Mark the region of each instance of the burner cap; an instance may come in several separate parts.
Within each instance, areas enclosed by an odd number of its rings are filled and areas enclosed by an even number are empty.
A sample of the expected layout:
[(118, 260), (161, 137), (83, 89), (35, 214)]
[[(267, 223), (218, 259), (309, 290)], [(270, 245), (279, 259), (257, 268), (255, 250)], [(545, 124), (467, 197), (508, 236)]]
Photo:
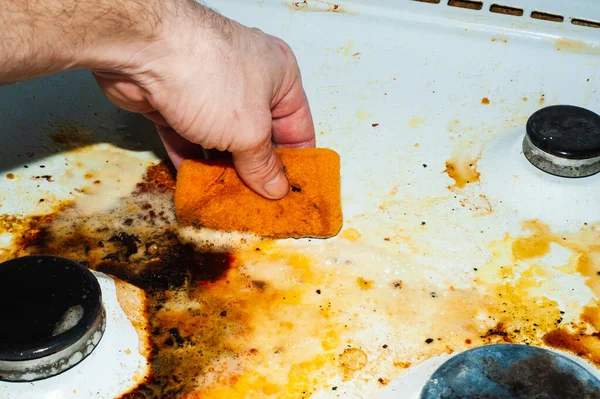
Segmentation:
[(12, 381), (31, 381), (46, 378), (60, 373), (76, 365), (89, 355), (98, 344), (104, 332), (106, 320), (99, 284), (92, 272), (82, 265), (70, 260), (53, 256), (27, 256), (3, 262), (0, 267), (0, 379)]
[(529, 119), (526, 126), (527, 133), (523, 143), (523, 151), (528, 160), (536, 167), (548, 173), (563, 177), (584, 177), (600, 172), (600, 116), (593, 112), (580, 107), (565, 105), (555, 105), (538, 110)]
[(583, 367), (564, 356), (552, 351), (525, 345), (505, 344), (495, 344), (471, 349), (451, 358), (435, 371), (426, 384), (421, 393), (420, 399), (459, 398), (505, 398), (524, 399), (545, 398), (549, 399), (590, 398), (600, 398), (600, 381)]

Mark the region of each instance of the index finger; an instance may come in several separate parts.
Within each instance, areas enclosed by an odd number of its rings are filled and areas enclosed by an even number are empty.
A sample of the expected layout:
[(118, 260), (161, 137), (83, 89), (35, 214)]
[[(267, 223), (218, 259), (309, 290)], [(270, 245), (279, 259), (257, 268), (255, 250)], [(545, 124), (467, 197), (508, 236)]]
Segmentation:
[(312, 117), (307, 97), (302, 85), (301, 80), (298, 78), (285, 96), (272, 109), (272, 134), (275, 145), (279, 147), (304, 148), (312, 148), (316, 146), (315, 131)]

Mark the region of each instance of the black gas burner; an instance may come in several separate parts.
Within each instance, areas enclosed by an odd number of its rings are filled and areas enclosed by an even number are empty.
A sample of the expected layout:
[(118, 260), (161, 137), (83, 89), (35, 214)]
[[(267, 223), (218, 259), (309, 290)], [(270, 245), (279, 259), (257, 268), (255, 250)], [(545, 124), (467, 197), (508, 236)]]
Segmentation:
[(7, 261), (0, 265), (0, 379), (12, 381), (31, 381), (46, 378), (60, 373), (76, 365), (89, 355), (98, 344), (104, 332), (106, 320), (99, 283), (91, 271), (74, 261), (54, 256), (27, 256)]
[(593, 112), (583, 108), (569, 105), (555, 105), (538, 110), (529, 118), (526, 128), (527, 133), (523, 142), (523, 151), (528, 160), (536, 167), (550, 174), (563, 177), (585, 177), (600, 172), (600, 116)]

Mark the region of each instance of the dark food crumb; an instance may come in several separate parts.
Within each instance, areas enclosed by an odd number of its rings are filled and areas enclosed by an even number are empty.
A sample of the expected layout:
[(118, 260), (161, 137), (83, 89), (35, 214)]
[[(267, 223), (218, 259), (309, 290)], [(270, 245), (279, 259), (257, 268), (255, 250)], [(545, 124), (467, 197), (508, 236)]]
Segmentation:
[(316, 292), (317, 294), (321, 294), (321, 290), (319, 289), (317, 289)]
[(437, 293), (435, 292), (431, 292), (430, 295), (432, 298), (436, 298), (437, 297)]
[(300, 187), (294, 186), (293, 185), (291, 186), (292, 192), (300, 192), (302, 191)]
[(434, 341), (432, 338), (429, 338), (425, 340), (425, 343), (430, 344)]
[(227, 315), (227, 311), (222, 311), (220, 314), (221, 317), (226, 317)]
[(339, 387), (336, 386), (332, 387), (332, 391), (333, 389), (334, 391), (338, 389), (337, 388)]
[(40, 165), (40, 168), (45, 168), (45, 165)]
[(382, 346), (384, 349), (388, 348), (388, 346), (389, 345), (385, 344)]
[(423, 221), (422, 220), (421, 225), (426, 225), (426, 223), (427, 222)]
[(423, 167), (426, 168), (427, 168), (427, 164), (423, 164)]
[(182, 345), (185, 341), (184, 340), (181, 336), (178, 329), (176, 328), (170, 328), (168, 331), (171, 336), (175, 339), (175, 341), (178, 345)]
[(372, 127), (376, 127), (379, 126), (379, 123), (374, 123), (373, 122)]

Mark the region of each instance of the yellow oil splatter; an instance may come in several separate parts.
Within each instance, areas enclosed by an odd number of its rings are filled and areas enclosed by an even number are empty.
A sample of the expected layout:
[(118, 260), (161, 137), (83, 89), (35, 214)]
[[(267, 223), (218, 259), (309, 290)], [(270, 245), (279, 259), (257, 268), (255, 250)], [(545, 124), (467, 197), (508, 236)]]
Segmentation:
[(477, 164), (479, 157), (475, 159), (467, 159), (460, 157), (454, 157), (446, 162), (446, 168), (444, 171), (451, 178), (455, 181), (455, 185), (448, 187), (451, 189), (463, 189), (467, 184), (479, 182), (480, 174), (477, 169)]
[(358, 110), (355, 114), (356, 118), (360, 120), (368, 120), (372, 116), (371, 114), (367, 112), (362, 110)]
[(417, 128), (421, 126), (425, 123), (425, 119), (420, 117), (415, 117), (410, 120), (408, 125), (410, 129), (411, 128)]
[(356, 279), (356, 283), (358, 287), (362, 290), (368, 290), (373, 289), (374, 285), (374, 281), (372, 280), (367, 280), (362, 277), (360, 277)]
[(341, 236), (343, 238), (350, 241), (356, 241), (361, 238), (361, 233), (355, 228), (347, 228), (342, 231)]
[(600, 47), (583, 41), (564, 38), (559, 38), (554, 43), (555, 47), (558, 51), (562, 51), (571, 53), (575, 53), (596, 55), (600, 55)]

